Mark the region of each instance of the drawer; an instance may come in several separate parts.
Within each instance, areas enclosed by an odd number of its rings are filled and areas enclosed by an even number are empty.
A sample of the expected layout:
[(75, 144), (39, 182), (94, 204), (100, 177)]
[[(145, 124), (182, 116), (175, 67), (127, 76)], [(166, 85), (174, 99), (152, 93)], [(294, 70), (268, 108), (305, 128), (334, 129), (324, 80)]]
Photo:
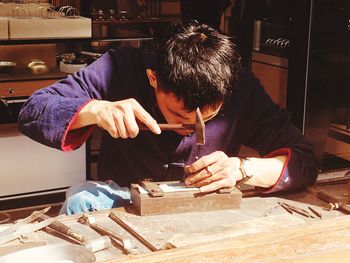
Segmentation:
[(34, 80), (28, 81), (6, 82), (0, 82), (0, 97), (12, 97), (25, 96), (29, 96), (35, 91), (53, 84), (59, 80), (60, 79), (50, 79), (48, 80)]

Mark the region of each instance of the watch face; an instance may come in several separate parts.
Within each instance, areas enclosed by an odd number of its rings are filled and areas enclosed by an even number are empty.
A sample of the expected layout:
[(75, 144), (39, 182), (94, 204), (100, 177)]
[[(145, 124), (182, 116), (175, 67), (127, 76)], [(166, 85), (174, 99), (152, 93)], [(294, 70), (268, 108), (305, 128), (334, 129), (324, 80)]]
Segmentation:
[(254, 173), (254, 169), (252, 163), (252, 161), (248, 159), (245, 159), (244, 163), (244, 167), (246, 174), (248, 177), (252, 177)]

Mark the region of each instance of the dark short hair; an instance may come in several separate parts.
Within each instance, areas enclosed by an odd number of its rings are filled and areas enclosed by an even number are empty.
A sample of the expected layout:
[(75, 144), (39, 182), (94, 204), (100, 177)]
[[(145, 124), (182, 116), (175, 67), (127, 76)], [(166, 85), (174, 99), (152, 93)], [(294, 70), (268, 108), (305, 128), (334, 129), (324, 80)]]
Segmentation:
[(158, 83), (160, 90), (166, 93), (172, 93), (179, 99), (183, 99), (186, 110), (191, 111), (198, 107), (201, 108), (223, 102), (231, 94), (240, 66), (240, 57), (236, 50), (235, 46), (228, 37), (220, 33), (214, 29), (206, 25), (193, 23), (186, 26), (180, 25), (174, 25), (170, 31), (170, 37), (166, 38), (159, 46), (157, 64), (155, 69)]

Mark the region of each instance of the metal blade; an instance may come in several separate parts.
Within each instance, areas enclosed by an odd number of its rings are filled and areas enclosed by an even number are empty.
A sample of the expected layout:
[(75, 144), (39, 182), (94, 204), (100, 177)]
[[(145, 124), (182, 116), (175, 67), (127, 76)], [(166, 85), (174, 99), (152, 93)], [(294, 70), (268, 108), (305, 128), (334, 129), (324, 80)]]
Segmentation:
[(5, 231), (0, 232), (0, 237), (2, 237), (8, 235), (13, 232), (14, 232), (21, 227), (33, 221), (39, 217), (39, 216), (48, 212), (51, 207), (47, 207), (43, 209), (38, 211), (34, 211), (32, 214), (25, 218), (18, 220), (12, 225), (4, 230)]

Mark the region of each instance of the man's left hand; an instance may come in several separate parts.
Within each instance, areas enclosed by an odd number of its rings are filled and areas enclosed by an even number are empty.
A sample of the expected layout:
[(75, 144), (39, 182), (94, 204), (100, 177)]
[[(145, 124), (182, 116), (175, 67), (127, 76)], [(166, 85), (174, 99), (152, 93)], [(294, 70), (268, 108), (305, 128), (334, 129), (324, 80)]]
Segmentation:
[(239, 179), (243, 178), (239, 169), (240, 163), (240, 159), (237, 157), (228, 157), (223, 151), (217, 151), (210, 154), (202, 157), (190, 165), (185, 167), (185, 172), (190, 175), (185, 179), (185, 185), (193, 187), (200, 187), (200, 192), (211, 192), (221, 188), (234, 186)]

